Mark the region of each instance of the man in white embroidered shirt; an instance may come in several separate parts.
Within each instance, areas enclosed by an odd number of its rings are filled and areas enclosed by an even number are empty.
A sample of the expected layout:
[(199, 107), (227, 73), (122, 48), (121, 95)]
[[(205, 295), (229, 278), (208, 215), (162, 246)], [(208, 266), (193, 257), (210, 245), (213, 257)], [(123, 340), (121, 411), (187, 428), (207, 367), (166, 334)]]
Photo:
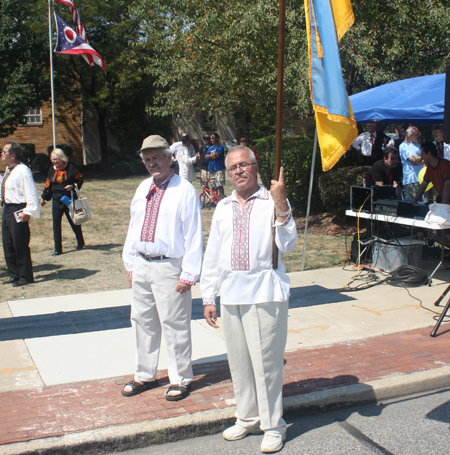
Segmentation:
[(154, 135), (144, 139), (140, 153), (146, 168), (151, 176), (139, 185), (131, 204), (131, 219), (123, 253), (123, 258), (132, 292), (131, 320), (136, 338), (137, 350), (135, 376), (133, 381), (125, 385), (122, 394), (129, 397), (158, 386), (156, 376), (162, 331), (166, 342), (168, 355), (168, 372), (170, 384), (165, 396), (168, 401), (178, 401), (188, 396), (193, 375), (191, 360), (191, 289), (200, 274), (203, 241), (199, 197), (193, 186), (175, 174), (170, 167), (172, 156), (167, 141), (160, 136)]
[(29, 221), (31, 217), (40, 218), (39, 200), (36, 186), (30, 169), (21, 160), (22, 149), (20, 144), (14, 141), (8, 141), (3, 148), (1, 156), (7, 167), (1, 186), (1, 203), (3, 207), (2, 224), (2, 241), (5, 258), (10, 278), (1, 284), (11, 284), (15, 287), (23, 286), (34, 281), (31, 254), (29, 245), (30, 239)]
[(215, 211), (204, 259), (200, 283), (205, 317), (210, 326), (217, 328), (216, 295), (220, 291), (222, 319), (229, 363), (234, 387), (237, 407), (236, 424), (223, 432), (225, 440), (237, 440), (261, 430), (265, 432), (261, 447), (262, 453), (271, 453), (282, 449), (287, 425), (282, 417), (283, 412), (282, 397), (284, 351), (286, 342), (289, 291), (290, 283), (284, 267), (279, 259), (277, 270), (273, 268), (272, 238), (274, 234), (280, 255), (293, 250), (297, 237), (296, 228), (286, 196), (282, 167), (278, 181), (272, 180), (270, 192), (257, 184), (258, 165), (252, 151), (248, 147), (236, 146), (228, 154), (225, 166), (236, 191), (219, 203)]

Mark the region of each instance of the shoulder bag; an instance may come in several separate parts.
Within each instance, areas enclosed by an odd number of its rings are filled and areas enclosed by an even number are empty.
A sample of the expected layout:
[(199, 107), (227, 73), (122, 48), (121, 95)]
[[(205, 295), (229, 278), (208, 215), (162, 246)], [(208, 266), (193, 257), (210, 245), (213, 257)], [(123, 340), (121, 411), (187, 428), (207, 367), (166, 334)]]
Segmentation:
[[(72, 220), (75, 225), (79, 225), (88, 221), (92, 219), (90, 208), (87, 198), (81, 198), (78, 188), (77, 184), (74, 184), (72, 192), (72, 203), (69, 208), (70, 215)], [(76, 193), (77, 199), (74, 198), (74, 192)]]

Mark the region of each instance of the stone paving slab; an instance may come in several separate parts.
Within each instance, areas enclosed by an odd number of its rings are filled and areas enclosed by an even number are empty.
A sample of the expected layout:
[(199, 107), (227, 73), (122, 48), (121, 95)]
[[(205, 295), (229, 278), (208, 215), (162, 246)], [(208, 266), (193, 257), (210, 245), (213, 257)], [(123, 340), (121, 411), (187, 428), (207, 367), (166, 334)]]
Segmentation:
[[(193, 391), (188, 398), (180, 402), (169, 402), (164, 399), (165, 385), (169, 384), (166, 371), (161, 371), (158, 376), (162, 384), (160, 388), (148, 391), (136, 397), (126, 398), (121, 395), (121, 388), (132, 376), (11, 392), (0, 393), (0, 453), (8, 453), (8, 448), (16, 443), (45, 438), (73, 435), (105, 428), (180, 417), (192, 417), (204, 411), (229, 410), (234, 407), (234, 395), (227, 362), (217, 362), (213, 364), (196, 365), (194, 369)], [(324, 346), (304, 349), (285, 353), (284, 392), (285, 398), (315, 393), (319, 391), (350, 386), (364, 385), (372, 381), (393, 378), (419, 372), (438, 372), (444, 367), (450, 366), (450, 335), (448, 326), (443, 325), (437, 338), (430, 337), (430, 328), (422, 329)], [(227, 412), (228, 418), (233, 415)]]

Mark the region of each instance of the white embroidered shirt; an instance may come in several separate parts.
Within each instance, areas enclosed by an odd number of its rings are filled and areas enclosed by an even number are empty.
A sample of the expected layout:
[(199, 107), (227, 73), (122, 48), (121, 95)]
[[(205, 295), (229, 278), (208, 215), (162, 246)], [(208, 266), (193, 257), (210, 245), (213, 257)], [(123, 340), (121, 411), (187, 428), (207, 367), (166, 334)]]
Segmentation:
[(221, 304), (255, 304), (275, 301), (281, 302), (288, 301), (290, 282), (280, 258), (282, 253), (290, 252), (294, 248), (297, 237), (295, 222), (290, 214), (284, 223), (275, 222), (275, 237), (279, 252), (278, 269), (274, 270), (272, 263), (272, 228), (274, 224), (274, 204), (270, 193), (261, 186), (258, 191), (246, 201), (246, 205), (242, 208), (234, 193), (218, 204), (213, 217), (209, 239), (204, 258), (200, 283), (203, 304), (213, 303), (220, 290)]
[(153, 177), (147, 179), (140, 184), (131, 203), (131, 217), (128, 232), (123, 251), (123, 260), (127, 272), (132, 272), (136, 253), (148, 254), (153, 257), (162, 255), (172, 258), (182, 258), (182, 273), (179, 280), (187, 284), (194, 285), (200, 273), (203, 244), (201, 214), (198, 194), (189, 182), (172, 173), (158, 190), (153, 183)]
[(7, 178), (5, 182), (5, 204), (17, 204), (26, 203), (27, 205), (22, 212), (35, 218), (40, 218), (40, 212), (39, 197), (32, 173), (29, 167), (22, 163), (17, 164)]

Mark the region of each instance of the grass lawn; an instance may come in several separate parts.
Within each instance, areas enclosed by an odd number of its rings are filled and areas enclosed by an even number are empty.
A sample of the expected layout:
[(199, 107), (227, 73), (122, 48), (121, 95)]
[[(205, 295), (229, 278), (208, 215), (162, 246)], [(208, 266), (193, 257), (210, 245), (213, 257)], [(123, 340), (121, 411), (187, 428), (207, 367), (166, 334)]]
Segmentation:
[[(82, 196), (88, 198), (93, 216), (92, 220), (82, 226), (87, 248), (81, 251), (75, 251), (76, 240), (67, 221), (63, 219), (63, 255), (54, 257), (50, 254), (54, 251), (51, 214), (51, 203), (41, 210), (41, 219), (32, 219), (30, 224), (31, 234), (31, 249), (36, 283), (20, 288), (14, 288), (9, 285), (0, 286), (0, 301), (13, 300), (50, 296), (94, 292), (127, 288), (128, 284), (121, 256), (129, 221), (129, 207), (136, 188), (145, 176), (110, 179), (87, 179), (81, 191)], [(316, 229), (308, 235), (305, 269), (314, 269), (344, 264), (346, 254), (345, 235), (329, 235)], [(282, 260), (288, 271), (299, 271), (301, 267), (304, 231), (299, 229), (298, 242), (293, 252), (283, 256)], [(202, 209), (204, 240), (205, 248), (214, 211), (213, 208)], [(0, 263), (0, 281), (9, 278), (3, 256), (1, 254)], [(228, 196), (233, 188), (228, 180), (224, 191)], [(45, 186), (42, 178), (37, 184), (39, 195)], [(196, 179), (194, 185), (200, 193), (200, 180)], [(61, 301), (62, 310), (65, 304)]]

